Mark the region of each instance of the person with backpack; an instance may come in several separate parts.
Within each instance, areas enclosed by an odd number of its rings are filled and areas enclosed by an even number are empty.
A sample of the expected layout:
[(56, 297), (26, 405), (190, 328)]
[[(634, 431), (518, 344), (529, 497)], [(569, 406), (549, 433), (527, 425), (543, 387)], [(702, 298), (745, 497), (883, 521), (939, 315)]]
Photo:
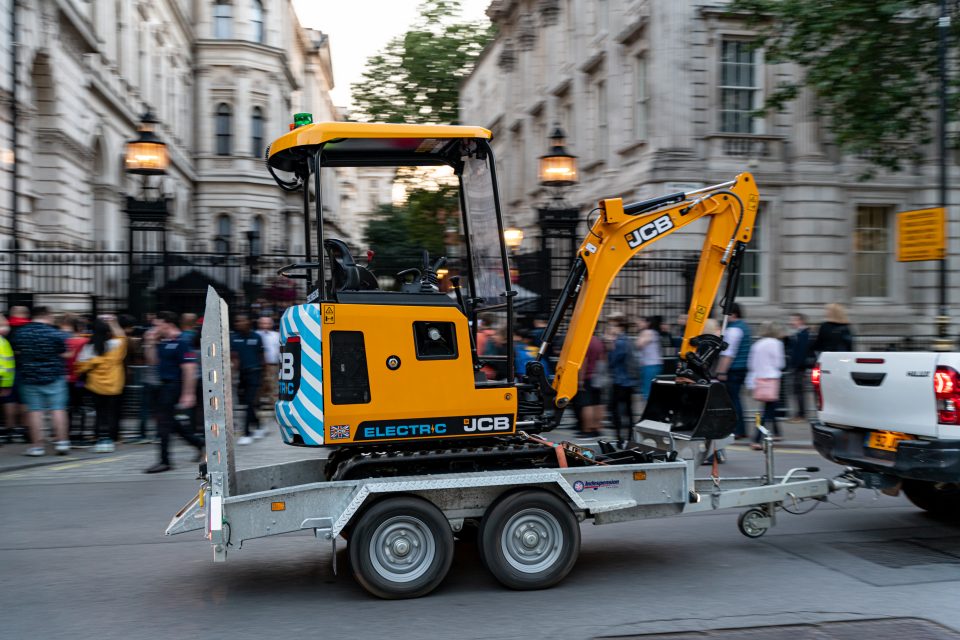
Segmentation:
[(633, 339), (627, 334), (630, 324), (624, 314), (613, 314), (610, 319), (610, 324), (606, 336), (608, 346), (608, 369), (612, 382), (609, 406), (611, 421), (618, 440), (629, 439), (634, 420), (633, 407), (633, 395), (640, 380), (638, 361)]
[(78, 374), (85, 375), (85, 388), (92, 396), (96, 412), (95, 434), (96, 442), (93, 451), (97, 453), (112, 453), (115, 449), (115, 444), (119, 439), (119, 421), (120, 401), (125, 382), (125, 373), (124, 360), (127, 352), (126, 335), (114, 316), (101, 316), (94, 323), (90, 341), (83, 347), (77, 360), (76, 369)]

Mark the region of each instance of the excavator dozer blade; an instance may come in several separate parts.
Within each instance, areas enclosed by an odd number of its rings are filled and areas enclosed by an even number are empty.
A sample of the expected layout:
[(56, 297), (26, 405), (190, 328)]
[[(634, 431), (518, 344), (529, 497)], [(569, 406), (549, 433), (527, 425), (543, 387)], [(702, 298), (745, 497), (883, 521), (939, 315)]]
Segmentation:
[(641, 419), (643, 421), (650, 420), (668, 424), (672, 434), (688, 438), (701, 438), (715, 440), (725, 438), (733, 433), (736, 425), (736, 413), (730, 397), (724, 385), (718, 382), (712, 382), (708, 384), (677, 383), (673, 376), (663, 376), (654, 380), (648, 400)]

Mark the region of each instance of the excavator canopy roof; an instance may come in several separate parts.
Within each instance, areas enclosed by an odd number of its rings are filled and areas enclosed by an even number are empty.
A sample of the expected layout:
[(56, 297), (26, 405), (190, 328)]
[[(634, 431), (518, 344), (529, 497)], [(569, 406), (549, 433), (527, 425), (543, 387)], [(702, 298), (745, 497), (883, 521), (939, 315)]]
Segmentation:
[(481, 127), (469, 126), (392, 124), (339, 122), (320, 122), (299, 127), (276, 139), (267, 149), (267, 161), (271, 167), (284, 171), (294, 171), (323, 144), (323, 166), (373, 166), (434, 165), (449, 164), (457, 142), (466, 139), (491, 139), (491, 132)]

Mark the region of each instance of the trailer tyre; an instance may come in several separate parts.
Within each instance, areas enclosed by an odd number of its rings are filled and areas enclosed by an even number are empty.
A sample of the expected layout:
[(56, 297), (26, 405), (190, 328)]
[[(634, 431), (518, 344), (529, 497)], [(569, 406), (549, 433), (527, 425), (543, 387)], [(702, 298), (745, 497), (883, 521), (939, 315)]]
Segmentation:
[(745, 536), (749, 538), (758, 538), (764, 535), (768, 530), (770, 526), (763, 521), (769, 516), (762, 510), (757, 508), (752, 508), (742, 512), (738, 519), (738, 527), (740, 532)]
[(575, 515), (566, 503), (552, 493), (541, 490), (526, 490), (507, 495), (491, 507), (486, 514), (481, 525), (480, 538), (481, 558), (496, 579), (509, 588), (521, 590), (543, 589), (557, 584), (570, 572), (577, 560), (581, 541), (579, 524)]
[(928, 481), (904, 480), (902, 488), (907, 498), (916, 506), (936, 516), (951, 516), (956, 517), (960, 510), (960, 483), (937, 483)]
[(453, 536), (448, 521), (440, 510), (427, 500), (413, 497), (395, 497), (375, 503), (361, 515), (352, 531), (349, 544), (350, 560), (355, 578), (369, 593), (384, 599), (416, 598), (428, 594), (442, 582), (450, 569), (454, 550)]

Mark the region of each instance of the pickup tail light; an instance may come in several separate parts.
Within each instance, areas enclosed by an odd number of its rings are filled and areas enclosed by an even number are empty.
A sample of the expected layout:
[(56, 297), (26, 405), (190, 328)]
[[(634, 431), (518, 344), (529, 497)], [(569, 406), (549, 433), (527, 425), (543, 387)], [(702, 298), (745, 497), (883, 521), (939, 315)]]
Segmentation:
[(937, 406), (938, 420), (939, 424), (952, 425), (960, 425), (960, 373), (951, 367), (942, 365), (937, 367), (934, 376), (934, 388)]
[(817, 409), (822, 411), (823, 405), (823, 399), (821, 389), (821, 366), (818, 362), (811, 371), (811, 380), (815, 393), (817, 404)]

